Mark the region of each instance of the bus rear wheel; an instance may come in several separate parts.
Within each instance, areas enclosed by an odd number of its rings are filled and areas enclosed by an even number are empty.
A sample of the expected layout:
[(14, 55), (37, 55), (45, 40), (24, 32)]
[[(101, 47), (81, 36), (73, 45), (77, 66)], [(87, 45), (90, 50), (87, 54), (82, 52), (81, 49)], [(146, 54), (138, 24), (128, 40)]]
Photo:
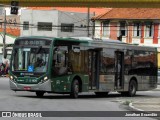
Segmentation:
[(131, 80), (129, 84), (128, 95), (130, 97), (131, 97), (135, 96), (137, 88), (137, 84), (135, 80)]
[(72, 84), (71, 87), (71, 91), (70, 96), (73, 98), (78, 98), (79, 88), (79, 84), (78, 80), (75, 79)]
[(36, 96), (40, 98), (43, 97), (45, 92), (39, 91), (37, 91), (36, 94)]

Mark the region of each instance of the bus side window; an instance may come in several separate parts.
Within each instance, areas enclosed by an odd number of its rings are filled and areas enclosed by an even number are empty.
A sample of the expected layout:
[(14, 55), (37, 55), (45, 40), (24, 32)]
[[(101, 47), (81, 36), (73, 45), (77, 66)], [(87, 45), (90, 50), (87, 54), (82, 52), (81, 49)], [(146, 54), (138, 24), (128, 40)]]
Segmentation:
[(57, 48), (54, 48), (53, 51), (52, 66), (52, 73), (53, 75), (57, 75), (58, 74), (55, 66), (56, 66), (57, 53), (56, 55)]
[(53, 69), (54, 75), (63, 75), (67, 73), (66, 58), (66, 51), (60, 49), (56, 49), (56, 47), (53, 53)]

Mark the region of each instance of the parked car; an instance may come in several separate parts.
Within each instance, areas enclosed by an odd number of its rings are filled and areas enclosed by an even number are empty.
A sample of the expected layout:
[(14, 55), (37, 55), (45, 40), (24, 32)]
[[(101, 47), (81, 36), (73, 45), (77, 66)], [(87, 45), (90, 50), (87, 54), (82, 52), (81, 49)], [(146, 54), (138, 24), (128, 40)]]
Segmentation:
[(158, 70), (158, 83), (160, 86), (160, 70)]

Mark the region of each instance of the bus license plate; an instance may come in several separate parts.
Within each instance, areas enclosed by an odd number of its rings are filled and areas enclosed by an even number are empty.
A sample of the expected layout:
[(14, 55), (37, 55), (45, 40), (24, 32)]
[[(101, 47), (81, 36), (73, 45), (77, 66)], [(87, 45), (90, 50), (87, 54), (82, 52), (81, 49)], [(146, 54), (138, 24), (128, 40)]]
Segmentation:
[(25, 85), (24, 90), (31, 90), (31, 87), (26, 86)]

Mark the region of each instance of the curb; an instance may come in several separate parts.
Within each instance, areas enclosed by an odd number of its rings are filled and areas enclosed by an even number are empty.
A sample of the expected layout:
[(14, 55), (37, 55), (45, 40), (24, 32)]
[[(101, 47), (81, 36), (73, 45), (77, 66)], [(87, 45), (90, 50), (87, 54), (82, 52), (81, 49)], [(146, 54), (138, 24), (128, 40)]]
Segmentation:
[(133, 110), (138, 111), (144, 111), (144, 110), (137, 108), (133, 106), (133, 103), (129, 103), (129, 107)]
[[(142, 113), (140, 112), (144, 113), (149, 114), (154, 114), (150, 111), (147, 111), (137, 108), (133, 106), (133, 103), (130, 103), (129, 106), (129, 108), (133, 111), (131, 112), (135, 111), (136, 113), (136, 111)], [(158, 111), (154, 111), (154, 113), (157, 115), (154, 116), (150, 115), (152, 116), (147, 116), (145, 117), (150, 117), (155, 119), (155, 118), (159, 120), (160, 120), (159, 118), (159, 114)], [(142, 117), (144, 117), (143, 115)]]
[(155, 89), (151, 90), (152, 91), (160, 91), (160, 88)]

